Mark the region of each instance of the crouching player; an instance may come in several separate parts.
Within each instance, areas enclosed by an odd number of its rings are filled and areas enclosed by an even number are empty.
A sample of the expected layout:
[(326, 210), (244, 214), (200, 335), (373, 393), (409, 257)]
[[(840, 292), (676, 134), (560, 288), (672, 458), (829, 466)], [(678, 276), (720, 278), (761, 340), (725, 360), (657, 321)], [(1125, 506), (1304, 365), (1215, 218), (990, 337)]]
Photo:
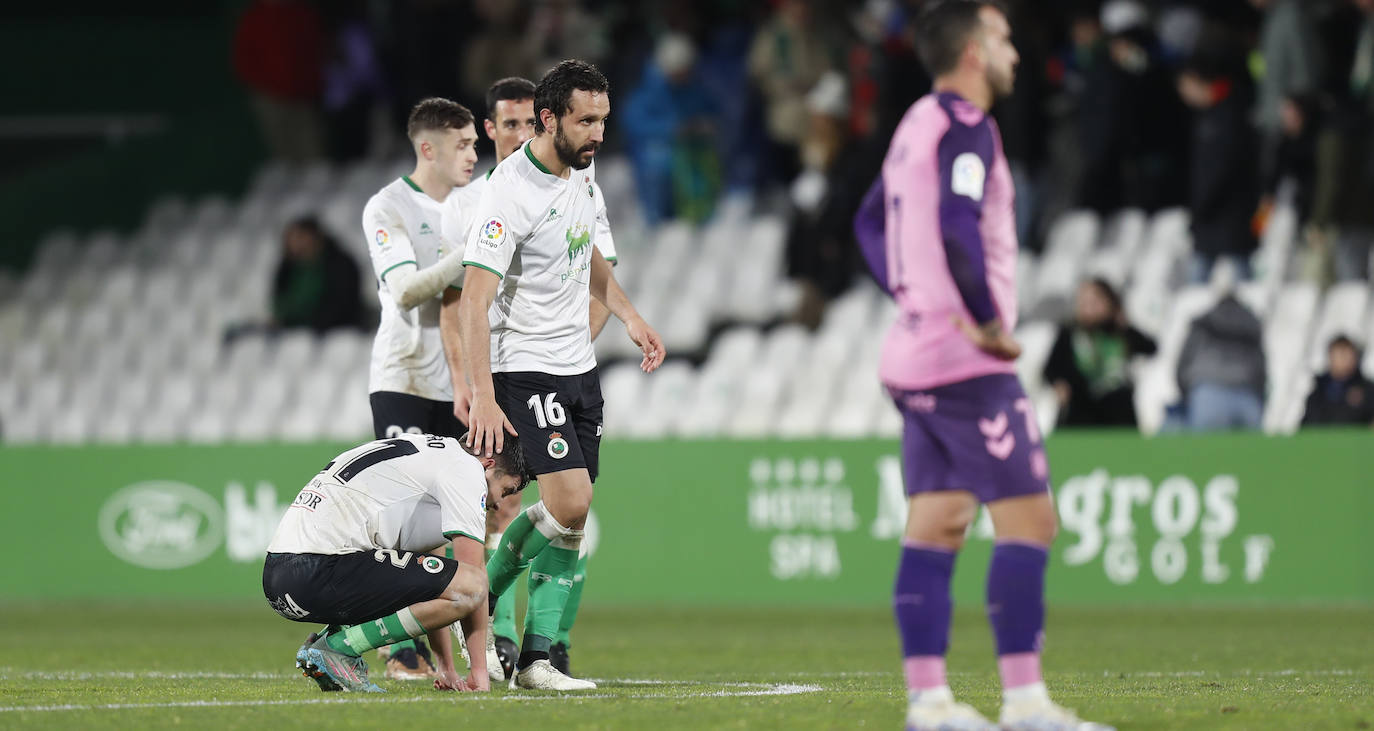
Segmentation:
[[(439, 661), (436, 690), (488, 691), (489, 687), (485, 654), (474, 652), (468, 677), (460, 678), (453, 663), (449, 625), (459, 621), (468, 646), (484, 645), (488, 623), (484, 538), (487, 495), (516, 495), (528, 481), (522, 450), (514, 443), (493, 457), (476, 458), (454, 438), (407, 434), (354, 447), (332, 460), (307, 485), (288, 508), (268, 548), (263, 574), (263, 592), (274, 610), (286, 619), (329, 625), (319, 633), (312, 633), (296, 655), (297, 666), (324, 690), (383, 692), (369, 678), (363, 652), (427, 634)], [(455, 561), (439, 555), (451, 541)]]

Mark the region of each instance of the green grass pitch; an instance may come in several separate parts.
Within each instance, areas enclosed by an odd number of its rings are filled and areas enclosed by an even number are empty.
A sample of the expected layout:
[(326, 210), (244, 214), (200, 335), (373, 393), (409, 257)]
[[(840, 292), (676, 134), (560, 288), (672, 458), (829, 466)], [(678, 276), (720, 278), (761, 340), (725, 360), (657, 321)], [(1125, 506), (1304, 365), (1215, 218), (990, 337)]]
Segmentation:
[[(573, 656), (576, 674), (601, 680), (601, 688), (585, 695), (498, 691), (488, 695), (441, 694), (424, 685), (381, 681), (387, 695), (324, 694), (292, 669), (294, 651), (310, 627), (279, 619), (264, 605), (107, 604), (95, 600), (84, 606), (0, 603), (0, 728), (241, 728), (262, 731), (329, 728), (706, 729), (772, 728), (801, 729), (900, 728), (905, 705), (896, 636), (887, 609), (719, 609), (586, 607), (579, 620)], [(1046, 680), (1057, 699), (1090, 719), (1113, 723), (1122, 729), (1369, 729), (1374, 721), (1374, 607), (1066, 608), (1051, 608), (1047, 637)], [(996, 713), (999, 693), (989, 632), (977, 607), (957, 612), (948, 667), (955, 694), (990, 715)]]

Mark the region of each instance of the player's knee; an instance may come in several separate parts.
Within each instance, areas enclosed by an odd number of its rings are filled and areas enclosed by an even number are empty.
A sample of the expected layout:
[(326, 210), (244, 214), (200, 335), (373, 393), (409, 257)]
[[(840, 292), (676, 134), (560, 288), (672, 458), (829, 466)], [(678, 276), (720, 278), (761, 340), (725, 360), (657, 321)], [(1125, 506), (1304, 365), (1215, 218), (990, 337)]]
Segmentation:
[(449, 602), (458, 618), (466, 616), (479, 607), (485, 608), (487, 596), (487, 579), (485, 571), (472, 566), (461, 565), (441, 597)]

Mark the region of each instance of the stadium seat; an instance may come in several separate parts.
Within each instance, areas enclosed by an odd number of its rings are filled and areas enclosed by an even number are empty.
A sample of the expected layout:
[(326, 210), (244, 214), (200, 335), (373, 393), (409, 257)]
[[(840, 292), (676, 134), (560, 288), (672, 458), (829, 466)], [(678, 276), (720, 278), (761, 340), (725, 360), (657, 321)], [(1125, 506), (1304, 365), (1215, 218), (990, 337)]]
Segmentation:
[(1032, 321), (1018, 326), (1015, 336), (1022, 347), (1022, 354), (1016, 364), (1018, 376), (1027, 392), (1038, 389), (1042, 382), (1044, 366), (1048, 359), (1058, 333), (1057, 324), (1045, 321)]

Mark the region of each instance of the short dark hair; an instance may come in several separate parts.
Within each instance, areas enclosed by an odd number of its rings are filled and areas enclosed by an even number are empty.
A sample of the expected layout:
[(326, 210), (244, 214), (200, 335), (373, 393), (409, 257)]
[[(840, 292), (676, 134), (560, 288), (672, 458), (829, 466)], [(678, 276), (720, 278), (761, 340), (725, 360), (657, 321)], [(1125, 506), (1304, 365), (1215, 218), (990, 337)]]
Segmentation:
[(571, 98), (574, 90), (609, 93), (609, 83), (604, 75), (593, 65), (579, 60), (569, 59), (561, 62), (546, 73), (535, 88), (534, 103), (536, 115), (535, 126), (537, 133), (545, 133), (545, 129), (540, 114), (543, 109), (548, 109), (554, 112), (556, 118), (569, 112), (571, 108)]
[(507, 77), (494, 82), (486, 92), (486, 119), (496, 122), (496, 106), (499, 101), (506, 100), (515, 101), (535, 98), (536, 85), (530, 80), (520, 77)]
[(922, 10), (915, 22), (916, 48), (918, 55), (928, 74), (933, 77), (949, 73), (957, 67), (963, 51), (973, 34), (980, 29), (982, 22), (979, 14), (984, 7), (991, 7), (1005, 14), (1005, 7), (996, 0), (938, 0)]
[(407, 123), (407, 136), (413, 140), (423, 131), (452, 129), (458, 130), (475, 123), (474, 116), (467, 107), (447, 99), (436, 97), (430, 97), (420, 101), (411, 109)]
[(1360, 350), (1359, 346), (1348, 336), (1342, 333), (1332, 338), (1328, 344), (1328, 352), (1333, 349), (1343, 346), (1348, 348), (1354, 351), (1358, 354)]
[[(520, 481), (516, 489), (517, 494), (523, 490), (534, 477), (525, 455), (519, 439), (506, 438), (501, 452), (492, 454), (495, 461), (494, 467), (503, 474), (518, 476)], [(457, 438), (460, 445), (467, 451), (468, 433), (465, 432)]]

